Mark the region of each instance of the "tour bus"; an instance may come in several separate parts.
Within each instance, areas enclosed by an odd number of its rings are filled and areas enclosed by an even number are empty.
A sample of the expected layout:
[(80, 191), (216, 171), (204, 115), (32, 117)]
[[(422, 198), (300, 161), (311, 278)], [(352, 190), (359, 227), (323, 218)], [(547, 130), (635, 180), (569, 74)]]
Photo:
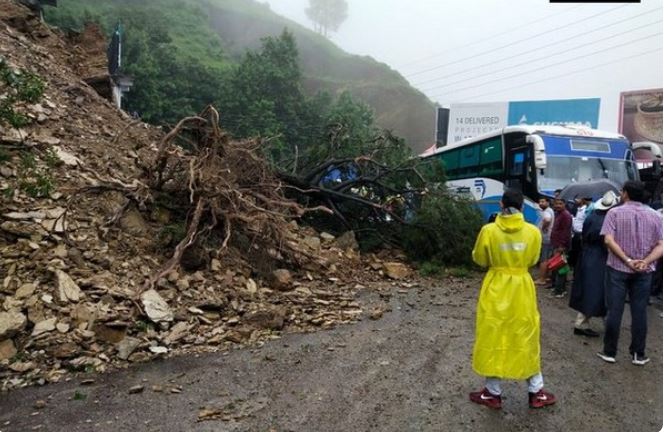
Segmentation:
[(555, 190), (562, 189), (570, 183), (582, 183), (606, 178), (616, 185), (622, 185), (625, 181), (639, 178), (629, 141), (622, 135), (585, 128), (566, 126), (510, 126), (441, 148), (423, 158), (442, 164), (447, 180), (447, 185), (455, 193), (468, 195), (477, 201), (480, 209), (486, 218), (500, 210), (499, 201), (506, 187), (520, 189), (525, 195), (524, 216), (530, 222), (535, 223), (537, 219), (538, 200), (541, 195), (552, 196)]

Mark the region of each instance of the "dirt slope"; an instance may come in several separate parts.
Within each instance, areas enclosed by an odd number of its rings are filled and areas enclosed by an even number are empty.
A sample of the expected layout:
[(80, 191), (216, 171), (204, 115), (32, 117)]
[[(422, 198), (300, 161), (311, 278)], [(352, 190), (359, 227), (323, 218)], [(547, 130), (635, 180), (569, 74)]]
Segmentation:
[[(45, 82), (45, 93), (38, 103), (16, 108), (33, 121), (21, 131), (0, 124), (0, 148), (3, 152), (0, 173), (1, 202), (0, 215), (0, 389), (5, 390), (35, 383), (58, 382), (74, 371), (103, 371), (178, 353), (211, 351), (272, 338), (284, 331), (304, 331), (354, 321), (362, 312), (353, 298), (359, 279), (369, 280), (409, 269), (397, 263), (386, 267), (377, 257), (360, 259), (352, 233), (339, 238), (306, 230), (268, 206), (264, 209), (279, 223), (283, 243), (275, 245), (262, 232), (256, 212), (239, 215), (247, 228), (225, 248), (216, 240), (225, 236), (212, 229), (206, 233), (207, 242), (186, 258), (187, 266), (178, 267), (153, 280), (171, 256), (191, 215), (177, 213), (178, 196), (163, 193), (152, 200), (131, 200), (128, 191), (142, 194), (145, 179), (153, 174), (153, 163), (165, 133), (128, 117), (96, 93), (76, 73), (90, 56), (86, 46), (73, 46), (11, 0), (0, 0), (0, 55), (13, 69), (33, 72)], [(25, 184), (43, 179), (54, 187), (39, 197), (27, 190)], [(219, 181), (240, 178), (245, 186), (253, 180), (239, 172), (219, 173)], [(174, 163), (190, 153), (174, 145), (165, 152)], [(285, 259), (286, 249), (300, 256), (296, 261)], [(280, 196), (281, 190), (269, 190), (267, 196)], [(244, 203), (258, 209), (256, 200)]]

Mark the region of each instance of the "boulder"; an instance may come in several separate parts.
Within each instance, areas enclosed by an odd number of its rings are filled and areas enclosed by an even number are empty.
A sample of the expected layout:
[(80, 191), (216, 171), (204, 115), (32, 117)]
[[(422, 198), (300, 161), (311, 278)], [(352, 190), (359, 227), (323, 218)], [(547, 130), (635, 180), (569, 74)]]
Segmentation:
[(61, 270), (56, 270), (57, 281), (58, 287), (58, 297), (60, 301), (64, 303), (73, 302), (77, 302), (83, 297), (83, 293), (78, 286), (68, 274)]
[(271, 287), (277, 290), (282, 291), (287, 291), (293, 289), (292, 282), (292, 275), (288, 270), (284, 269), (279, 269), (274, 271), (270, 274), (269, 281)]
[(285, 314), (283, 310), (275, 308), (273, 309), (256, 311), (245, 314), (243, 321), (250, 325), (253, 325), (259, 328), (274, 330), (279, 330), (283, 329), (284, 325)]
[(164, 299), (160, 296), (158, 292), (153, 289), (144, 292), (141, 296), (141, 300), (145, 311), (149, 318), (155, 323), (164, 322), (170, 322), (174, 320), (174, 315), (170, 308)]
[(135, 338), (131, 337), (127, 337), (115, 346), (118, 352), (117, 356), (122, 360), (127, 360), (130, 356), (140, 344), (142, 340)]
[(41, 334), (53, 331), (56, 327), (55, 326), (57, 318), (51, 318), (39, 322), (35, 325), (32, 332), (32, 336), (37, 336)]
[(356, 239), (353, 231), (348, 231), (335, 240), (335, 246), (343, 250), (349, 249), (358, 250), (359, 246)]
[(27, 317), (23, 314), (17, 311), (12, 310), (7, 312), (0, 312), (0, 339), (8, 338), (13, 336), (17, 333), (24, 329), (27, 323)]
[(411, 275), (411, 269), (405, 265), (401, 263), (393, 262), (384, 262), (383, 266), (385, 273), (389, 278), (394, 279), (403, 279)]

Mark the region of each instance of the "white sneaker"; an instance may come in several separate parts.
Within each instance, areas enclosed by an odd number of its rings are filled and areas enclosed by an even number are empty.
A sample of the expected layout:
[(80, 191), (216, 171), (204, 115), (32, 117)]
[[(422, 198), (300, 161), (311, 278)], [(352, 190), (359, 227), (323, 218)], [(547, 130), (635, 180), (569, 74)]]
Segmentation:
[(647, 364), (650, 360), (647, 356), (643, 355), (644, 356), (640, 356), (634, 352), (632, 360), (632, 364), (640, 366)]
[(614, 356), (611, 356), (607, 355), (603, 352), (598, 352), (597, 355), (599, 357), (603, 360), (608, 363), (616, 363), (616, 360)]

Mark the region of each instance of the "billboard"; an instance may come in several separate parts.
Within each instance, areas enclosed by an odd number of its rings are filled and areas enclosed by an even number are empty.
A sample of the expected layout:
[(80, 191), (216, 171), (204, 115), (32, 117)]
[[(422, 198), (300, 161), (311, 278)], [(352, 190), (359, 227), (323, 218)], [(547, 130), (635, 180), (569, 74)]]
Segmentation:
[(583, 126), (596, 129), (598, 125), (600, 102), (599, 98), (577, 99), (509, 102), (509, 110), (508, 125), (560, 125), (565, 124)]
[(501, 102), (493, 103), (474, 103), (452, 104), (450, 108), (450, 118), (447, 144), (450, 144), (510, 125), (554, 125), (571, 124), (597, 128), (599, 119), (600, 103), (600, 98), (585, 98), (579, 99)]
[(619, 132), (625, 136), (633, 143), (640, 142), (650, 142), (662, 145), (662, 135), (663, 131), (662, 122), (662, 97), (663, 93), (662, 89), (645, 90), (624, 92), (620, 94)]
[(450, 144), (507, 126), (508, 102), (499, 102), (497, 103), (471, 103), (453, 104), (450, 108), (450, 112), (447, 144)]

